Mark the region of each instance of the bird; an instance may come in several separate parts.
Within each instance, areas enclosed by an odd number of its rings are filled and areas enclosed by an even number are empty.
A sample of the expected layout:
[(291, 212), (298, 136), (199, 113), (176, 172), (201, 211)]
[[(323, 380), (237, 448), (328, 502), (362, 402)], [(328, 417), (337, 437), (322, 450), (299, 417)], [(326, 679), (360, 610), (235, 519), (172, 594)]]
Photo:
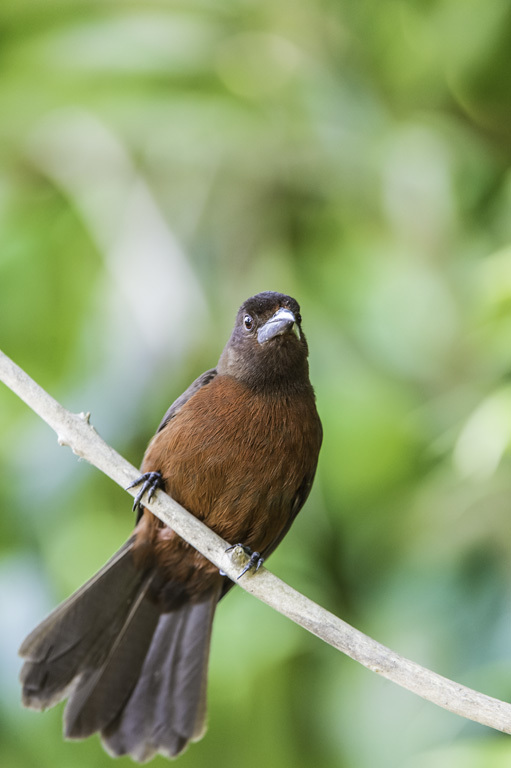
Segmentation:
[(322, 439), (322, 429), (308, 367), (308, 348), (298, 302), (288, 295), (269, 291), (250, 297), (239, 307), (233, 331), (215, 367), (200, 375), (169, 407), (144, 454), (134, 506), (138, 514), (134, 531), (112, 558), (86, 583), (62, 603), (26, 637), (18, 652), (25, 660), (20, 673), (23, 705), (43, 711), (67, 697), (64, 715), (64, 737), (81, 740), (99, 732), (104, 748), (113, 756), (130, 755), (134, 761), (145, 762), (158, 754), (174, 759), (192, 742), (201, 739), (206, 729), (206, 688), (212, 623), (218, 602), (235, 583), (142, 505), (161, 488), (229, 543), (240, 543), (250, 555), (246, 568), (256, 571), (280, 543), (308, 497), (315, 476)]

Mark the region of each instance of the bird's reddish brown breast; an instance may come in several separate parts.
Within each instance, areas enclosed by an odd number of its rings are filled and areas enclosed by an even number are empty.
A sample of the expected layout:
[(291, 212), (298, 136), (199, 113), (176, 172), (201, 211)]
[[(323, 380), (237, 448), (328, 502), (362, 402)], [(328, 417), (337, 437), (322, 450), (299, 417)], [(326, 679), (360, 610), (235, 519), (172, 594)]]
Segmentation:
[[(152, 440), (144, 456), (143, 471), (160, 471), (168, 493), (230, 543), (242, 542), (254, 550), (264, 551), (288, 523), (295, 498), (306, 478), (313, 478), (321, 442), (321, 427), (316, 411), (313, 392), (310, 386), (285, 394), (255, 392), (231, 377), (219, 375), (196, 393)], [(158, 526), (160, 544), (169, 558), (177, 539)]]

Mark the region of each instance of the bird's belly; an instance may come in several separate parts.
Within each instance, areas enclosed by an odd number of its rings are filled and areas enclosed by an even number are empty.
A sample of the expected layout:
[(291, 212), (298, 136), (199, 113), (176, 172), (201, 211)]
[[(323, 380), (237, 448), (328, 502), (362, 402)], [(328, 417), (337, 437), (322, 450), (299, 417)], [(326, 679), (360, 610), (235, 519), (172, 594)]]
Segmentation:
[[(294, 501), (305, 477), (314, 473), (320, 441), (315, 423), (307, 419), (311, 405), (310, 399), (274, 400), (255, 396), (247, 397), (236, 382), (232, 382), (232, 390), (225, 384), (216, 391), (214, 382), (200, 390), (152, 441), (144, 457), (143, 471), (159, 471), (162, 475), (166, 490), (172, 497), (230, 544), (242, 543), (254, 551), (264, 552), (282, 533), (294, 514)], [(158, 558), (168, 575), (188, 583), (190, 587), (208, 574), (212, 578), (219, 573), (216, 568), (153, 518), (143, 522), (147, 532), (140, 532), (140, 540), (148, 534), (154, 536)]]

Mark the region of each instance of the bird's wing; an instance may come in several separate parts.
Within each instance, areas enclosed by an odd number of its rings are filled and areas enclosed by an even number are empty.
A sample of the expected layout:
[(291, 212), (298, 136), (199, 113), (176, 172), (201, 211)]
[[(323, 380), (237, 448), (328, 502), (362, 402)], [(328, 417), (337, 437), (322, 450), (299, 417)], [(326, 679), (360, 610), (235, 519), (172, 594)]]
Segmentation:
[(193, 395), (217, 376), (217, 369), (213, 368), (203, 373), (174, 401), (165, 414), (157, 430), (158, 433), (165, 427), (172, 418), (174, 418), (179, 411)]
[(295, 519), (308, 497), (312, 486), (315, 474), (315, 470), (311, 473), (306, 475), (296, 493), (292, 503), (289, 517), (285, 525), (275, 538), (264, 550), (261, 554), (265, 559), (274, 551), (286, 535)]
[[(264, 560), (273, 552), (288, 532), (297, 515), (306, 501), (312, 487), (315, 471), (306, 476), (303, 481), (294, 497), (291, 507), (289, 517), (285, 525), (272, 542), (260, 553)], [(227, 577), (225, 577), (219, 600), (225, 595), (236, 584)]]

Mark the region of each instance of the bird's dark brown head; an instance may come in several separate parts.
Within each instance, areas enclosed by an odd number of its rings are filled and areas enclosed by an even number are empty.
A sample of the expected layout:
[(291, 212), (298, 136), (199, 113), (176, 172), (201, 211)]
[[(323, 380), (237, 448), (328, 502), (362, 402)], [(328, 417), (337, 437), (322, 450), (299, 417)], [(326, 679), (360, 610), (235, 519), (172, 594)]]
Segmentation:
[(239, 309), (232, 334), (220, 358), (217, 368), (219, 374), (231, 375), (254, 388), (265, 388), (294, 390), (310, 386), (308, 374), (308, 347), (301, 325), (300, 307), (297, 301), (289, 296), (274, 292), (264, 292), (247, 299)]

